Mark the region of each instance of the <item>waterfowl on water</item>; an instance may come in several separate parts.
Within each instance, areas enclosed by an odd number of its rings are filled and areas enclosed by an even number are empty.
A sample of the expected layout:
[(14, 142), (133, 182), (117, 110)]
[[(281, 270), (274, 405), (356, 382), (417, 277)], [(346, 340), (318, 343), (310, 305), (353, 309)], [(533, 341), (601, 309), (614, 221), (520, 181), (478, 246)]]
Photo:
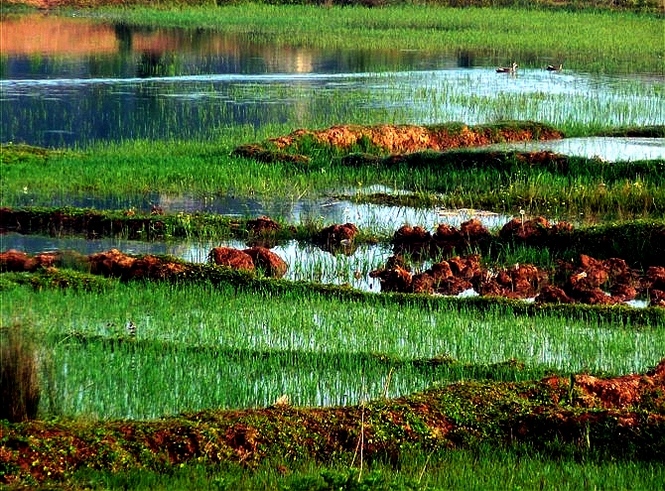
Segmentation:
[(563, 67), (563, 66), (561, 63), (558, 67), (550, 64), (546, 68), (547, 71), (561, 71)]
[(515, 62), (514, 61), (510, 67), (500, 67), (496, 69), (497, 74), (498, 73), (515, 73), (517, 70), (518, 66), (519, 65)]

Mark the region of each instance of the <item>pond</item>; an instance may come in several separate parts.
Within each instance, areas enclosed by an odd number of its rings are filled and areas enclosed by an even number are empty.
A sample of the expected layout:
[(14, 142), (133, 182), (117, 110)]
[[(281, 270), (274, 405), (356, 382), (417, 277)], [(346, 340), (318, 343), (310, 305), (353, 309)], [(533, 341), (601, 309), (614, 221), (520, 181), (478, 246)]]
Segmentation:
[(3, 19), (0, 94), (0, 133), (2, 142), (19, 142), (47, 146), (79, 146), (102, 140), (191, 138), (218, 139), (226, 127), (244, 125), (255, 128), (286, 124), (296, 127), (323, 127), (339, 123), (395, 123), (430, 124), (454, 120), (474, 124), (506, 119), (538, 120), (555, 124), (665, 125), (665, 80), (651, 76), (600, 76), (566, 70), (552, 73), (543, 69), (547, 61), (532, 60), (532, 66), (519, 70), (516, 76), (495, 73), (493, 59), (469, 52), (420, 53), (411, 51), (321, 50), (254, 44), (240, 37), (212, 31), (172, 29), (131, 29), (125, 26), (38, 15)]

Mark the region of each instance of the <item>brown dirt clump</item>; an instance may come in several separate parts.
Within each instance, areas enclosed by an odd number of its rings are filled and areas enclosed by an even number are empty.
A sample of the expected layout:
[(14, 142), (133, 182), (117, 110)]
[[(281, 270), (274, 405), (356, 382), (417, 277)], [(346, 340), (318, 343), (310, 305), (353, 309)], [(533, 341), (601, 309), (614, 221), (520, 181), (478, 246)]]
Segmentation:
[(352, 223), (347, 223), (343, 224), (334, 224), (320, 230), (312, 241), (324, 250), (336, 254), (341, 253), (347, 255), (351, 255), (355, 252), (356, 248), (354, 241), (359, 231), (358, 227)]
[(410, 255), (414, 257), (421, 257), (430, 255), (431, 242), (432, 234), (421, 226), (414, 226), (404, 225), (395, 232), (392, 239), (395, 255)]
[(47, 268), (55, 266), (60, 262), (62, 254), (55, 252), (46, 252), (31, 256), (24, 252), (13, 250), (9, 250), (4, 252), (0, 252), (0, 271), (15, 272), (33, 272), (40, 268)]
[[(267, 216), (262, 216), (255, 219), (248, 220), (245, 225), (245, 229), (248, 234), (247, 241), (247, 245), (252, 247), (256, 246), (270, 248), (275, 247), (279, 242), (279, 237), (283, 229), (282, 225)], [(290, 227), (291, 232), (295, 232), (295, 227)], [(239, 228), (239, 224), (234, 224), (235, 228)]]
[(232, 153), (232, 155), (247, 158), (249, 158), (263, 162), (269, 163), (284, 162), (296, 164), (306, 164), (310, 161), (309, 157), (302, 155), (295, 155), (280, 151), (268, 150), (257, 144), (247, 144), (237, 147)]
[(547, 303), (561, 303), (568, 304), (576, 302), (574, 299), (570, 298), (562, 288), (552, 285), (544, 285), (541, 289), (537, 296), (535, 298), (535, 302), (540, 304)]
[(532, 219), (518, 218), (514, 218), (503, 226), (499, 233), (499, 237), (505, 240), (516, 240), (525, 244), (532, 245), (544, 245), (554, 237), (570, 233), (573, 229), (572, 225), (563, 221), (553, 225), (543, 217), (537, 217)]
[(288, 135), (269, 140), (279, 149), (295, 148), (303, 139), (312, 139), (320, 145), (345, 150), (349, 150), (365, 141), (380, 150), (394, 154), (404, 154), (426, 150), (441, 151), (455, 148), (487, 145), (492, 143), (526, 141), (536, 139), (552, 139), (564, 136), (556, 130), (544, 127), (533, 128), (529, 126), (499, 127), (494, 128), (482, 126), (471, 127), (464, 125), (453, 127), (440, 126), (390, 125), (362, 126), (356, 125), (340, 125), (321, 130), (299, 129)]
[(209, 257), (214, 264), (229, 267), (235, 269), (252, 271), (256, 268), (252, 257), (246, 252), (237, 249), (225, 247), (217, 247), (210, 250)]
[(288, 268), (287, 263), (278, 255), (264, 247), (253, 247), (242, 251), (242, 252), (248, 255), (252, 260), (256, 268), (261, 269), (268, 277), (279, 278), (283, 277)]
[(607, 378), (579, 374), (568, 377), (553, 376), (530, 382), (481, 382), (472, 380), (434, 387), (424, 392), (389, 400), (368, 401), (362, 405), (324, 408), (299, 408), (284, 404), (255, 409), (202, 411), (153, 421), (36, 421), (3, 424), (1, 434), (0, 463), (6, 471), (0, 475), (0, 483), (14, 485), (33, 483), (63, 486), (82, 468), (115, 469), (153, 468), (162, 469), (189, 463), (237, 463), (251, 469), (263, 462), (278, 459), (285, 462), (312, 459), (325, 464), (343, 458), (351, 458), (361, 444), (366, 461), (389, 461), (399, 466), (404, 446), (429, 453), (436, 449), (472, 448), (476, 444), (495, 445), (528, 444), (545, 449), (555, 440), (577, 452), (592, 450), (623, 457), (630, 448), (630, 458), (661, 462), (665, 451), (665, 359), (646, 373)]
[(628, 265), (625, 260), (618, 258), (611, 258), (604, 260), (598, 260), (587, 255), (581, 254), (576, 265), (563, 264), (560, 269), (569, 275), (564, 287), (567, 295), (576, 300), (591, 304), (612, 304), (634, 299), (641, 288), (639, 277)]
[(174, 278), (186, 271), (187, 267), (183, 263), (176, 262), (150, 255), (139, 257), (130, 256), (121, 252), (116, 249), (88, 256), (88, 261), (91, 273), (120, 278), (124, 280), (142, 279), (155, 280), (169, 280)]
[(253, 234), (260, 235), (273, 234), (281, 230), (281, 225), (269, 217), (265, 216), (262, 216), (255, 219), (248, 220), (246, 224), (246, 229)]
[(0, 271), (16, 272), (29, 271), (29, 270), (26, 266), (31, 259), (26, 252), (17, 251), (13, 249), (0, 253)]

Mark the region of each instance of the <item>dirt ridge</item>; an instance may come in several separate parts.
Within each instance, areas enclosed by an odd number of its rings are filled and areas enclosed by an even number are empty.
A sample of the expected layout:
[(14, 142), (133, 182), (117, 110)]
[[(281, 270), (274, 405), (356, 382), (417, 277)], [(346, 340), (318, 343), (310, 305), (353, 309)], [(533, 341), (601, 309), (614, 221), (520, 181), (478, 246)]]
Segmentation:
[(6, 484), (64, 482), (83, 466), (101, 469), (162, 468), (194, 461), (200, 463), (237, 462), (250, 468), (271, 457), (299, 458), (310, 457), (322, 463), (341, 456), (352, 457), (362, 432), (364, 439), (364, 453), (369, 462), (376, 459), (398, 462), (403, 444), (426, 450), (468, 447), (481, 442), (509, 445), (524, 442), (541, 447), (556, 438), (561, 445), (571, 445), (583, 453), (592, 448), (620, 456), (630, 447), (636, 459), (656, 460), (665, 458), (665, 359), (646, 373), (607, 378), (578, 374), (570, 377), (549, 377), (536, 381), (519, 383), (497, 382), (460, 382), (392, 400), (380, 399), (356, 406), (321, 408), (292, 407), (284, 400), (269, 407), (243, 410), (204, 411), (151, 421), (128, 421), (85, 422), (73, 420), (35, 421), (18, 424), (0, 422), (0, 482)]

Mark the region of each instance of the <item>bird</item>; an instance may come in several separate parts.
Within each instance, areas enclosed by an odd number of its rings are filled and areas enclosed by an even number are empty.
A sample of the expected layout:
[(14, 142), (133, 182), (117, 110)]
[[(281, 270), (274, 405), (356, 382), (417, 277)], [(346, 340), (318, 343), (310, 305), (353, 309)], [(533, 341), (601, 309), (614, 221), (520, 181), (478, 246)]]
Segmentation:
[(134, 321), (129, 320), (126, 324), (126, 330), (129, 337), (133, 339), (136, 338), (136, 331), (137, 333), (136, 325), (132, 322)]
[(563, 67), (563, 64), (560, 64), (558, 67), (550, 64), (546, 68), (547, 71), (561, 71)]
[(509, 73), (513, 74), (517, 72), (518, 64), (514, 61), (510, 67), (498, 67), (496, 70), (497, 73)]

